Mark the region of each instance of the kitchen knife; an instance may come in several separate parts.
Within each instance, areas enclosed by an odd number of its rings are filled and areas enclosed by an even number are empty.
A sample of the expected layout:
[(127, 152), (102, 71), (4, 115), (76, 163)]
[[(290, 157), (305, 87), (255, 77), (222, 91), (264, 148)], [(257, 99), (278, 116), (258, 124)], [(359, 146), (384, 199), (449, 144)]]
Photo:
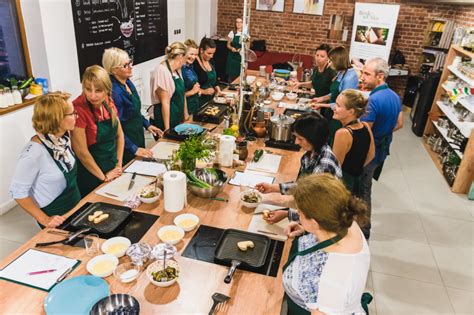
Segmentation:
[[(271, 209), (267, 209), (271, 212), (277, 211), (280, 210), (288, 210), (291, 208), (287, 207), (285, 208), (281, 208)], [(253, 215), (263, 214), (263, 211), (259, 211), (261, 212), (255, 212)]]
[(132, 176), (128, 187), (128, 191), (132, 189), (134, 185), (135, 181), (136, 173), (134, 172)]

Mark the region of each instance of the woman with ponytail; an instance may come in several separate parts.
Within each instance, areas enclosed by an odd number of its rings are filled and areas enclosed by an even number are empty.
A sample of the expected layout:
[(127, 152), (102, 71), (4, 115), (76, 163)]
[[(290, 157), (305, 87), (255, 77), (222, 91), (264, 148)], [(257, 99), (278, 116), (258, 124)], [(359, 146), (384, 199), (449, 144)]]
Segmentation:
[(367, 208), (363, 202), (353, 197), (341, 181), (329, 174), (316, 174), (303, 177), (298, 182), (293, 193), (300, 217), (300, 223), (291, 222), (286, 230), (289, 237), (296, 237), (290, 250), (289, 258), (283, 269), (283, 285), (289, 314), (366, 314), (370, 295), (363, 294), (370, 264), (370, 254), (368, 245), (360, 228), (360, 224), (365, 224)]
[(336, 99), (333, 118), (341, 122), (343, 128), (338, 129), (335, 135), (333, 147), (333, 151), (342, 167), (343, 175), (343, 179), (348, 189), (356, 196), (360, 197), (362, 188), (360, 182), (363, 169), (375, 156), (375, 146), (371, 128), (364, 122), (360, 122), (359, 118), (365, 113), (368, 101), (364, 95), (359, 91), (351, 89), (343, 91)]
[(185, 61), (185, 57), (187, 49), (183, 43), (179, 42), (175, 42), (166, 47), (165, 52), (166, 57), (164, 61), (159, 64), (154, 70), (150, 78), (151, 88), (151, 97), (153, 104), (153, 118), (150, 122), (155, 126), (164, 131), (173, 128), (184, 121), (189, 119), (188, 110), (185, 95), (185, 86), (181, 71), (181, 69)]

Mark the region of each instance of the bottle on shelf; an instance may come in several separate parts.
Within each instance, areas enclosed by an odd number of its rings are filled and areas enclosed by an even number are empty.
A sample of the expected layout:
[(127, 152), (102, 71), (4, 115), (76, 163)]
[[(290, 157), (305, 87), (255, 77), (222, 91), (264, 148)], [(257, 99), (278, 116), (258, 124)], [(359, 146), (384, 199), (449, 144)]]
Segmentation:
[(14, 104), (21, 104), (22, 102), (22, 97), (20, 91), (19, 91), (17, 86), (13, 86), (12, 89), (12, 93), (14, 101)]
[(5, 103), (6, 107), (12, 106), (16, 103), (14, 103), (14, 99), (12, 94), (10, 88), (6, 87), (8, 88), (4, 88), (4, 93)]

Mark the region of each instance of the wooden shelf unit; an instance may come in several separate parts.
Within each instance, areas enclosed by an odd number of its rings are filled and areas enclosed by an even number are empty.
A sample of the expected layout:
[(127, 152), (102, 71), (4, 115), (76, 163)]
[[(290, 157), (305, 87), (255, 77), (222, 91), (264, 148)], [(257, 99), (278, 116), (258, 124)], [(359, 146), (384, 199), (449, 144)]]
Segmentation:
[[(462, 134), (468, 138), (468, 141), (459, 166), (455, 179), (451, 188), (453, 192), (467, 194), (474, 179), (474, 123), (461, 122), (457, 120), (456, 116), (446, 109), (447, 106), (443, 106), (442, 102), (440, 102), (441, 96), (447, 92), (444, 83), (449, 75), (453, 73), (453, 67), (449, 68), (452, 64), (455, 57), (460, 56), (474, 59), (474, 54), (456, 45), (452, 45), (448, 53), (440, 80), (428, 118), (424, 132), (425, 135), (438, 134), (447, 139), (446, 135), (440, 131), (431, 117), (446, 116), (459, 130), (460, 126)], [(436, 153), (432, 151), (430, 147), (424, 143), (424, 145), (434, 162), (437, 168), (443, 173), (442, 168)], [(470, 80), (465, 80), (468, 85)], [(472, 108), (467, 107), (463, 104), (468, 110)]]

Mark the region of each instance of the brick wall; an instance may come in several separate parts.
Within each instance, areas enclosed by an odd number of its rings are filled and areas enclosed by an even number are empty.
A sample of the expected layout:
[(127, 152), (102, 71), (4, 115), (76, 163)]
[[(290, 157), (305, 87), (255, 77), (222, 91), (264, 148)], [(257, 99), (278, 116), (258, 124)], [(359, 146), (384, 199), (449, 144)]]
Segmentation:
[[(253, 39), (265, 39), (267, 43), (267, 49), (271, 51), (313, 54), (316, 46), (324, 42), (333, 46), (342, 45), (349, 47), (352, 30), (353, 16), (355, 0), (326, 0), (322, 16), (305, 15), (292, 13), (293, 9), (293, 0), (286, 0), (284, 12), (255, 11), (255, 4), (256, 0), (252, 0), (252, 4), (250, 33)], [(408, 65), (412, 73), (417, 73), (418, 67), (418, 59), (421, 53), (424, 33), (430, 19), (440, 17), (454, 20), (460, 24), (474, 26), (474, 6), (457, 6), (453, 5), (409, 2), (398, 0), (384, 0), (376, 3), (393, 3), (400, 4), (400, 9), (397, 26), (392, 47), (401, 50), (405, 56)], [(224, 37), (230, 31), (237, 16), (242, 16), (243, 0), (218, 0), (218, 33)], [(348, 42), (327, 39), (327, 28), (331, 14), (345, 15), (345, 25), (349, 31)], [(391, 84), (402, 97), (406, 79), (400, 78), (392, 80)], [(375, 1), (359, 0), (359, 2), (373, 2)]]

